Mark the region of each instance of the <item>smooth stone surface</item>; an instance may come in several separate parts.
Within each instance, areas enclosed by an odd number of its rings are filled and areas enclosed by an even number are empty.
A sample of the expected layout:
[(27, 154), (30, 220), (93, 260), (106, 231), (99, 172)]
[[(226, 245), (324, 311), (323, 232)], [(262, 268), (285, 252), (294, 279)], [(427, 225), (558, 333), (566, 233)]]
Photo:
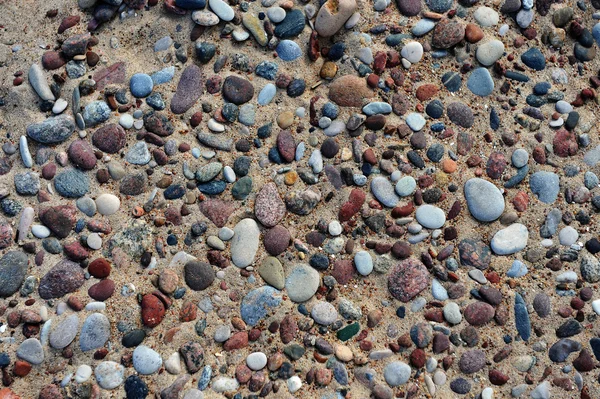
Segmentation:
[(437, 207), (429, 204), (425, 204), (417, 208), (416, 214), (416, 218), (419, 223), (424, 227), (430, 229), (435, 229), (440, 228), (444, 225), (446, 221), (446, 217), (444, 211)]
[(504, 211), (505, 206), (503, 197), (499, 189), (492, 183), (479, 178), (472, 178), (465, 183), (464, 188), (465, 197), (469, 211), (474, 218), (482, 222), (490, 222), (496, 220)]
[(241, 220), (234, 228), (234, 235), (231, 241), (231, 259), (235, 266), (243, 269), (253, 263), (259, 246), (260, 231), (256, 222), (252, 219), (247, 218)]
[(507, 227), (500, 230), (493, 236), (490, 245), (495, 254), (500, 255), (509, 255), (521, 251), (527, 246), (529, 235), (527, 227), (519, 223), (515, 223)]
[(286, 278), (285, 287), (287, 293), (290, 300), (298, 303), (308, 301), (316, 293), (320, 283), (320, 274), (314, 269), (307, 265), (300, 264), (291, 269)]
[(132, 360), (135, 370), (139, 373), (143, 375), (148, 375), (156, 373), (161, 367), (163, 362), (161, 356), (157, 352), (150, 348), (144, 345), (140, 345), (133, 351)]

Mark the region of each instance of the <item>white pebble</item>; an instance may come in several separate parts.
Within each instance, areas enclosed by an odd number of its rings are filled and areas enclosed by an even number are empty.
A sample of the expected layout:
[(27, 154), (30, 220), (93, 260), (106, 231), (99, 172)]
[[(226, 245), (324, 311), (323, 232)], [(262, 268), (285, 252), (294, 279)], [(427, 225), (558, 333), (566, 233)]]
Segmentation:
[(287, 386), (290, 393), (294, 393), (299, 390), (302, 386), (302, 382), (300, 378), (297, 376), (291, 376), (287, 381)]
[(111, 215), (115, 213), (119, 210), (120, 206), (120, 202), (119, 198), (112, 194), (101, 194), (96, 200), (96, 204), (98, 212), (102, 215)]
[(221, 132), (225, 131), (225, 127), (212, 118), (208, 121), (207, 125), (210, 130), (216, 132)]
[(66, 108), (68, 104), (67, 101), (62, 98), (59, 98), (54, 104), (52, 110), (53, 113), (57, 115), (58, 114), (62, 113)]
[(342, 228), (341, 224), (337, 221), (333, 221), (329, 223), (328, 229), (329, 233), (333, 236), (339, 236), (342, 232)]
[(98, 233), (91, 233), (87, 238), (87, 244), (91, 249), (96, 250), (100, 249), (102, 246), (102, 239)]
[(132, 128), (134, 125), (134, 120), (131, 114), (124, 114), (120, 116), (119, 123), (123, 128), (128, 129)]
[(92, 370), (90, 366), (86, 365), (80, 365), (77, 369), (75, 376), (75, 380), (77, 383), (81, 383), (85, 382), (90, 378), (92, 374)]

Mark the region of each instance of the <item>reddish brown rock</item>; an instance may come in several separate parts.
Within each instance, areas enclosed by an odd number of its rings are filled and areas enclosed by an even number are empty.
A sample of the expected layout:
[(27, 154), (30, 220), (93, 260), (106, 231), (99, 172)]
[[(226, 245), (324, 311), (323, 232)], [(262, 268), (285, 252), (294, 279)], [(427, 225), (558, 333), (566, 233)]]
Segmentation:
[(470, 324), (476, 326), (480, 326), (485, 324), (491, 320), (494, 316), (495, 311), (493, 307), (487, 303), (478, 301), (470, 304), (465, 307), (464, 312), (464, 316), (466, 321)]
[(504, 154), (498, 152), (494, 152), (489, 155), (486, 170), (486, 172), (490, 178), (495, 179), (499, 179), (502, 175), (507, 165), (507, 162), (505, 158)]
[(388, 290), (393, 297), (403, 302), (408, 302), (426, 288), (429, 284), (429, 273), (423, 264), (419, 261), (410, 257), (400, 263), (392, 269), (388, 277)]
[(202, 213), (219, 228), (224, 226), (227, 222), (230, 215), (236, 209), (234, 203), (225, 201), (218, 199), (207, 199), (199, 203), (199, 208)]
[(126, 145), (126, 134), (123, 128), (117, 124), (108, 124), (95, 131), (92, 137), (92, 144), (102, 151), (110, 154), (114, 154), (121, 150)]
[(50, 70), (55, 70), (62, 67), (66, 64), (66, 60), (60, 52), (54, 51), (46, 51), (42, 56), (42, 65), (45, 69)]
[(109, 279), (105, 279), (91, 286), (88, 290), (88, 295), (93, 299), (97, 301), (105, 301), (113, 295), (115, 288), (115, 282)]
[(191, 301), (187, 300), (183, 304), (180, 310), (180, 321), (185, 322), (187, 322), (195, 320), (197, 316), (197, 307), (195, 303)]
[(344, 75), (334, 80), (329, 86), (329, 98), (337, 104), (341, 106), (354, 107), (360, 107), (363, 105), (363, 101), (372, 97), (373, 93), (368, 87), (365, 79), (352, 75)]
[(336, 280), (340, 284), (344, 285), (349, 283), (351, 279), (355, 276), (355, 270), (354, 265), (352, 260), (336, 260), (333, 265), (333, 270), (332, 268), (331, 274)]
[(365, 201), (366, 195), (362, 190), (356, 188), (351, 191), (347, 202), (343, 204), (339, 211), (339, 218), (340, 222), (345, 222), (351, 219), (361, 208)]
[(572, 156), (576, 154), (578, 150), (578, 145), (576, 136), (574, 132), (570, 132), (564, 129), (559, 129), (556, 133), (553, 140), (553, 151), (557, 156), (562, 157), (567, 157)]
[(283, 160), (288, 163), (293, 161), (295, 156), (296, 143), (290, 131), (286, 130), (282, 130), (277, 137), (277, 148)]
[(68, 244), (63, 245), (63, 250), (66, 256), (73, 261), (80, 262), (88, 258), (89, 253), (78, 240), (73, 242)]
[(156, 296), (151, 294), (147, 294), (143, 296), (141, 304), (142, 321), (145, 326), (150, 327), (154, 327), (160, 324), (164, 317), (166, 311), (165, 306), (161, 300)]
[(282, 320), (279, 327), (280, 336), (281, 340), (284, 344), (288, 344), (290, 342), (294, 340), (299, 329), (297, 323), (295, 319), (292, 315), (286, 315)]
[(80, 16), (78, 15), (72, 15), (64, 17), (59, 26), (58, 30), (58, 34), (62, 34), (64, 32), (68, 29), (76, 25), (80, 22)]
[(223, 345), (224, 350), (230, 351), (243, 348), (248, 346), (248, 334), (246, 331), (242, 331), (233, 334)]
[(88, 271), (93, 277), (100, 278), (105, 278), (110, 275), (111, 267), (110, 263), (106, 259), (102, 258), (97, 258), (90, 263), (88, 267)]
[(277, 225), (265, 232), (264, 237), (263, 243), (266, 251), (273, 256), (277, 256), (284, 252), (288, 248), (291, 238), (289, 231), (284, 227), (280, 225)]
[(73, 205), (60, 205), (47, 208), (44, 208), (39, 211), (39, 217), (41, 222), (52, 231), (52, 232), (58, 239), (66, 238), (75, 225), (77, 212)]

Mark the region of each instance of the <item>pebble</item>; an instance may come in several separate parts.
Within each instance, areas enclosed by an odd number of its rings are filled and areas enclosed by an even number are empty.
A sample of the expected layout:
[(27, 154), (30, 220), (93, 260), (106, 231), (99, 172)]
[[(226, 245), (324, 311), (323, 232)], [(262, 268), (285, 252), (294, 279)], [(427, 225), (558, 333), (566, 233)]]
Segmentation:
[(354, 261), (356, 269), (360, 274), (364, 276), (368, 276), (373, 270), (373, 261), (371, 255), (366, 251), (358, 251), (354, 257)]
[(496, 232), (491, 241), (490, 245), (493, 251), (498, 255), (509, 255), (523, 250), (526, 246), (528, 241), (529, 235), (527, 227), (519, 223), (515, 223), (507, 227)]
[(435, 229), (440, 228), (444, 225), (446, 221), (446, 217), (443, 211), (439, 208), (435, 206), (426, 204), (417, 208), (416, 214), (416, 218), (419, 223), (424, 227), (430, 229)]
[(327, 0), (320, 8), (314, 23), (315, 29), (321, 37), (330, 37), (337, 33), (354, 13), (357, 7), (357, 4), (355, 0), (341, 0), (339, 1)]
[(295, 302), (304, 302), (312, 298), (317, 291), (320, 281), (319, 273), (314, 269), (306, 265), (300, 264), (291, 269), (285, 280), (285, 286), (289, 299)]
[(150, 348), (144, 345), (140, 345), (133, 351), (132, 360), (135, 370), (139, 373), (143, 375), (148, 375), (156, 373), (161, 367), (163, 363), (161, 356), (157, 352)]
[(394, 361), (385, 366), (384, 371), (384, 377), (386, 381), (390, 386), (394, 387), (405, 384), (409, 379), (411, 375), (411, 368), (407, 364), (400, 361)]
[(490, 222), (498, 219), (503, 212), (505, 207), (504, 203), (504, 199), (498, 188), (490, 182), (479, 178), (472, 178), (467, 181), (464, 186), (465, 197), (469, 211), (474, 218), (482, 222)]
[(99, 386), (104, 389), (110, 390), (116, 388), (121, 385), (124, 381), (124, 372), (125, 370), (123, 366), (115, 362), (111, 361), (104, 361), (98, 364), (94, 370), (94, 374)]

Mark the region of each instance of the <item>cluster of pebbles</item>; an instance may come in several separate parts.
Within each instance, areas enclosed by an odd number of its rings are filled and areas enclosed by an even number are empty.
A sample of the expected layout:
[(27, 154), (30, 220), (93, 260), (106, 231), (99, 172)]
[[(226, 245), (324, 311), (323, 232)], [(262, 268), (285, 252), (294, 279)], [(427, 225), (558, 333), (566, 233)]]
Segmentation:
[(323, 398), (599, 398), (600, 324), (600, 231), (596, 219), (600, 209), (600, 139), (598, 134), (600, 1), (506, 0), (330, 0), (309, 2), (289, 0), (50, 0), (1, 3), (4, 25), (0, 26), (0, 130), (3, 155), (0, 159), (0, 362), (2, 381), (0, 399), (162, 398), (169, 399), (288, 397)]

